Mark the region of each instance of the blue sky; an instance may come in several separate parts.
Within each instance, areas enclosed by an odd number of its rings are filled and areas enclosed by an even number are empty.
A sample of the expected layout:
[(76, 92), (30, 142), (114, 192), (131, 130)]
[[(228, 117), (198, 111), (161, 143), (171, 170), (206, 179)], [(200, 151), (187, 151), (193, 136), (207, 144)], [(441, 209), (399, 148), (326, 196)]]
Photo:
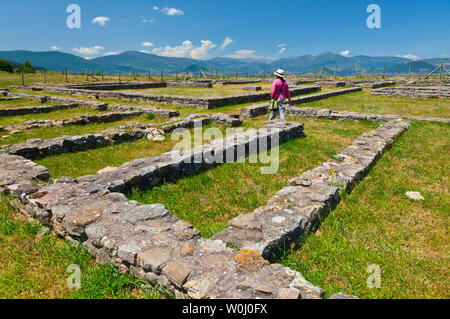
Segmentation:
[[(167, 56), (179, 56), (204, 59), (220, 56), (277, 58), (310, 54), (316, 55), (328, 51), (350, 56), (361, 55), (381, 56), (442, 57), (450, 57), (450, 1), (446, 0), (300, 0), (271, 1), (263, 0), (187, 0), (169, 1), (129, 0), (125, 1), (75, 0), (7, 0), (0, 0), (0, 50), (18, 50), (47, 51), (55, 49), (89, 58), (130, 50), (144, 51)], [(69, 29), (66, 25), (67, 16), (66, 7), (73, 2), (81, 7), (81, 29)], [(382, 29), (369, 29), (365, 23), (369, 15), (366, 11), (367, 6), (372, 3), (380, 5)]]

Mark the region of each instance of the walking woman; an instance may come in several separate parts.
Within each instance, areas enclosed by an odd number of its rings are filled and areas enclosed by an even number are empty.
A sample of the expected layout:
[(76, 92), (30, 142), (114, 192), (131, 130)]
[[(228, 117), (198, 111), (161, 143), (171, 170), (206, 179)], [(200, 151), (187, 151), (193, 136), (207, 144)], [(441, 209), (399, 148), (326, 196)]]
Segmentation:
[(284, 104), (286, 98), (290, 99), (289, 100), (289, 105), (291, 105), (291, 96), (288, 85), (284, 77), (284, 72), (281, 68), (275, 72), (276, 79), (273, 83), (271, 93), (271, 97), (272, 101), (270, 105), (270, 111), (271, 111), (269, 120), (275, 120), (277, 113), (278, 113), (281, 120), (285, 120), (285, 112), (283, 104)]

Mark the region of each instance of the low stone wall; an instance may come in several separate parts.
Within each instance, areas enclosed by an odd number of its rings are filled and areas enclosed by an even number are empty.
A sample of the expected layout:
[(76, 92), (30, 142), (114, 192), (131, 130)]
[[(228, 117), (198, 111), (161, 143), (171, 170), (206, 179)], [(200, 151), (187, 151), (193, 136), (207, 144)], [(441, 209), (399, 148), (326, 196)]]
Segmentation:
[(394, 81), (385, 81), (381, 82), (368, 82), (357, 84), (354, 85), (357, 87), (366, 88), (370, 88), (374, 89), (392, 85), (396, 84), (396, 82)]
[(37, 106), (25, 107), (6, 109), (0, 109), (0, 116), (10, 116), (21, 115), (39, 113), (47, 113), (59, 110), (78, 107), (79, 106), (76, 102), (71, 104), (52, 105), (48, 106)]
[(189, 81), (168, 81), (166, 84), (167, 87), (184, 87), (203, 88), (213, 88), (213, 84), (211, 82), (207, 82)]
[(109, 104), (108, 109), (115, 111), (129, 111), (142, 112), (148, 114), (154, 114), (158, 116), (170, 118), (180, 116), (180, 112), (175, 110), (156, 108), (134, 106), (124, 105), (110, 105)]
[(121, 105), (110, 105), (106, 103), (71, 98), (55, 96), (47, 96), (33, 95), (22, 93), (11, 93), (16, 96), (37, 100), (43, 103), (50, 101), (55, 101), (71, 103), (76, 103), (82, 106), (90, 107), (96, 109), (100, 111), (104, 111), (109, 109), (113, 111), (136, 111), (145, 113), (149, 114), (150, 113), (163, 117), (169, 117), (167, 118), (175, 117), (180, 115), (180, 111), (159, 108), (141, 107), (137, 106)]
[(65, 136), (46, 140), (36, 139), (29, 139), (25, 144), (5, 145), (1, 147), (2, 150), (12, 155), (18, 155), (28, 159), (44, 158), (45, 157), (63, 153), (84, 151), (90, 149), (116, 144), (141, 138), (145, 135), (142, 131), (132, 131), (128, 132), (116, 130), (110, 130), (95, 134), (88, 134), (80, 136)]
[(0, 102), (7, 101), (19, 100), (21, 98), (17, 97), (0, 97)]
[(9, 96), (11, 96), (29, 99), (35, 100), (41, 103), (45, 103), (49, 101), (63, 103), (72, 104), (70, 103), (75, 103), (80, 106), (84, 106), (96, 109), (96, 110), (103, 111), (107, 110), (108, 103), (104, 103), (100, 102), (84, 100), (77, 99), (65, 97), (55, 96), (50, 96), (34, 95), (23, 93), (10, 93)]
[(234, 85), (247, 84), (251, 84), (260, 82), (260, 80), (220, 80), (216, 83), (219, 83), (223, 85)]
[(240, 116), (235, 114), (228, 114), (216, 113), (210, 116), (212, 122), (224, 125), (228, 125), (234, 127), (238, 127), (242, 125), (244, 121), (240, 120)]
[[(141, 183), (151, 184), (160, 180), (162, 175), (176, 175), (197, 171), (203, 165), (185, 164), (183, 158), (193, 158), (197, 153), (206, 154), (213, 150), (222, 154), (230, 147), (236, 149), (249, 143), (251, 139), (268, 138), (267, 133), (260, 130), (248, 135), (248, 140), (239, 142), (239, 137), (212, 142), (200, 149), (191, 150), (174, 161), (168, 153), (162, 157), (137, 160), (124, 165), (113, 172), (75, 179), (62, 178), (47, 186), (32, 183), (31, 179), (48, 180), (49, 175), (46, 169), (20, 157), (0, 153), (0, 190), (15, 197), (23, 206), (21, 210), (45, 224), (50, 225), (61, 235), (70, 240), (79, 240), (101, 262), (115, 262), (121, 271), (130, 270), (134, 275), (155, 285), (160, 285), (175, 294), (176, 298), (229, 298), (236, 299), (277, 298), (282, 299), (323, 298), (323, 291), (311, 284), (299, 273), (277, 264), (270, 264), (254, 251), (245, 250), (236, 252), (229, 248), (220, 240), (208, 240), (200, 237), (199, 232), (188, 223), (180, 220), (174, 216), (161, 204), (141, 205), (134, 201), (129, 201), (121, 193), (112, 193), (107, 189), (117, 189), (120, 184), (128, 183), (134, 185)], [(303, 125), (296, 123), (271, 123), (272, 132), (268, 135), (278, 134), (284, 139), (298, 137), (303, 132)]]
[(328, 109), (305, 107), (300, 108), (294, 107), (289, 111), (288, 109), (287, 114), (294, 115), (301, 117), (310, 118), (322, 118), (334, 120), (353, 121), (363, 120), (375, 122), (381, 122), (393, 120), (400, 118), (399, 116), (395, 115), (386, 115), (366, 113), (353, 112), (345, 111), (336, 111)]
[[(336, 91), (320, 93), (311, 95), (298, 97), (296, 98), (292, 98), (292, 104), (297, 105), (309, 102), (315, 101), (332, 97), (345, 94), (361, 91), (361, 88), (347, 88), (349, 89), (336, 90)], [(268, 103), (260, 104), (242, 108), (241, 111), (241, 116), (251, 118), (263, 115), (269, 113), (268, 107)]]
[(450, 86), (430, 86), (424, 87), (404, 86), (399, 87), (385, 88), (380, 89), (372, 90), (372, 96), (386, 96), (401, 97), (424, 98), (450, 98)]
[(247, 86), (242, 88), (244, 89), (242, 90), (253, 91), (261, 91), (262, 89), (262, 87), (260, 86)]
[(241, 134), (236, 134), (225, 139), (217, 140), (182, 153), (175, 151), (165, 153), (160, 156), (140, 159), (124, 164), (112, 172), (77, 178), (78, 182), (91, 182), (109, 189), (111, 191), (116, 191), (124, 193), (136, 187), (147, 189), (158, 185), (165, 180), (174, 181), (182, 176), (191, 175), (206, 167), (212, 167), (223, 163), (234, 162), (240, 158), (238, 155), (243, 156), (247, 156), (250, 154), (249, 143), (259, 143), (260, 140), (267, 139), (269, 147), (272, 136), (278, 135), (280, 144), (289, 139), (303, 137), (303, 124), (299, 123), (283, 122), (275, 122), (266, 125), (263, 129), (257, 130), (250, 130)]
[(121, 83), (100, 83), (96, 84), (74, 85), (65, 85), (64, 88), (75, 89), (95, 90), (108, 91), (118, 90), (135, 89), (143, 89), (158, 88), (167, 87), (167, 82), (123, 82)]
[(214, 235), (212, 239), (221, 240), (240, 249), (247, 249), (256, 251), (266, 259), (270, 259), (281, 251), (286, 250), (291, 244), (300, 242), (309, 232), (318, 229), (320, 218), (325, 217), (330, 210), (337, 205), (340, 199), (340, 191), (349, 189), (366, 176), (370, 168), (382, 155), (385, 149), (399, 136), (410, 127), (410, 123), (398, 120), (390, 122), (371, 132), (365, 134), (356, 140), (339, 155), (314, 169), (303, 173), (300, 177), (291, 179), (288, 186), (280, 191), (270, 199), (267, 205), (259, 208), (249, 214), (241, 215), (229, 221), (227, 229)]
[(191, 114), (186, 117), (180, 121), (169, 123), (164, 123), (162, 128), (165, 133), (169, 133), (177, 129), (182, 128), (194, 128), (195, 124), (202, 125), (206, 125), (212, 122), (223, 125), (228, 125), (233, 127), (237, 127), (242, 125), (242, 121), (239, 119), (239, 115), (225, 114), (218, 113), (213, 115), (205, 114)]
[[(251, 93), (239, 95), (233, 95), (222, 97), (200, 97), (173, 95), (161, 95), (137, 92), (94, 91), (70, 89), (55, 87), (44, 87), (43, 90), (49, 92), (85, 96), (97, 98), (108, 98), (121, 99), (152, 102), (162, 104), (180, 105), (185, 106), (210, 109), (219, 107), (260, 101), (263, 100), (270, 100), (270, 92), (262, 93)], [(304, 86), (306, 87), (291, 88), (291, 94), (292, 96), (320, 91), (322, 87), (318, 86)]]
[(334, 120), (353, 121), (357, 121), (362, 120), (376, 122), (385, 122), (403, 118), (410, 120), (433, 122), (450, 123), (450, 118), (436, 118), (416, 116), (385, 115), (381, 114), (364, 113), (344, 111), (336, 111), (328, 109), (313, 108), (307, 107), (299, 108), (293, 107), (291, 111), (287, 111), (287, 114), (297, 115), (298, 116), (308, 118), (324, 118)]
[(27, 121), (22, 125), (0, 126), (0, 131), (5, 130), (10, 132), (12, 131), (21, 130), (19, 131), (26, 130), (35, 129), (43, 127), (58, 127), (70, 125), (86, 125), (92, 123), (108, 123), (112, 122), (119, 121), (125, 118), (130, 118), (139, 116), (144, 113), (135, 111), (133, 112), (109, 113), (97, 115), (85, 115), (62, 120), (31, 120)]

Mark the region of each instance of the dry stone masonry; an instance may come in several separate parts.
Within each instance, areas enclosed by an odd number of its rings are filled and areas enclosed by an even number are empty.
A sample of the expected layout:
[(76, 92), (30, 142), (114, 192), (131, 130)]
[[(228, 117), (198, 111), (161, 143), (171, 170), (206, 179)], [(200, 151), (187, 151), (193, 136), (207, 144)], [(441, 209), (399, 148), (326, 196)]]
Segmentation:
[(244, 89), (242, 90), (253, 91), (261, 91), (262, 89), (262, 87), (260, 86), (247, 86), (242, 88)]
[[(153, 102), (163, 104), (179, 105), (200, 108), (210, 109), (225, 106), (261, 101), (264, 100), (270, 100), (270, 92), (260, 93), (252, 93), (237, 95), (233, 95), (221, 97), (202, 97), (175, 95), (163, 95), (147, 93), (126, 91), (125, 92), (109, 91), (79, 90), (81, 89), (70, 89), (62, 87), (48, 86), (40, 89), (46, 92), (69, 94), (82, 96), (93, 97), (97, 99), (102, 98), (109, 98), (142, 101)], [(316, 92), (321, 90), (321, 86), (306, 86), (291, 89), (292, 96)], [(32, 87), (25, 87), (28, 89), (32, 89)]]
[(165, 133), (169, 133), (177, 129), (184, 128), (194, 128), (196, 122), (200, 125), (206, 125), (212, 122), (223, 125), (228, 125), (232, 127), (237, 127), (242, 125), (242, 121), (239, 119), (239, 115), (226, 114), (218, 113), (212, 115), (206, 114), (197, 114), (193, 113), (195, 114), (190, 114), (183, 119), (182, 120), (168, 123), (164, 123), (162, 128)]
[(372, 96), (382, 96), (405, 97), (420, 98), (450, 98), (450, 86), (428, 86), (424, 87), (408, 86), (402, 86), (398, 87), (395, 87), (372, 90)]
[(61, 103), (74, 104), (78, 104), (79, 106), (83, 106), (93, 108), (100, 111), (104, 111), (107, 110), (108, 103), (104, 103), (93, 101), (83, 100), (64, 97), (56, 96), (52, 96), (34, 95), (23, 93), (10, 93), (7, 95), (11, 96), (29, 99), (35, 100), (41, 103), (45, 103), (49, 101)]
[[(130, 269), (134, 275), (155, 285), (160, 285), (171, 291), (178, 298), (193, 298), (197, 299), (212, 298), (323, 298), (323, 291), (311, 284), (299, 273), (277, 264), (270, 264), (255, 251), (245, 250), (237, 252), (229, 248), (220, 240), (209, 240), (201, 238), (198, 231), (189, 224), (176, 218), (162, 204), (142, 205), (134, 201), (128, 201), (124, 195), (110, 192), (102, 182), (79, 179), (62, 178), (47, 186), (31, 182), (31, 179), (48, 180), (49, 175), (47, 170), (22, 157), (0, 153), (0, 190), (17, 198), (23, 206), (22, 210), (45, 224), (49, 224), (61, 235), (67, 238), (80, 240), (100, 262), (113, 261), (123, 270)], [(127, 167), (139, 173), (139, 178), (151, 182), (150, 178), (155, 170), (168, 171), (169, 167), (177, 171), (183, 169), (182, 165), (177, 167), (173, 161), (166, 158), (166, 165), (163, 160), (156, 166), (149, 167), (141, 160), (135, 161)], [(270, 125), (273, 134), (277, 132), (284, 139), (302, 134), (303, 125), (292, 123), (277, 123)], [(225, 151), (225, 143), (212, 142), (203, 150), (193, 150), (180, 157), (191, 156), (196, 152), (213, 148), (217, 151)], [(258, 138), (258, 131), (248, 138)], [(132, 177), (130, 184), (138, 179)]]
[(270, 199), (267, 205), (257, 209), (252, 213), (238, 216), (230, 221), (227, 229), (214, 235), (212, 239), (221, 240), (238, 248), (256, 251), (265, 259), (270, 259), (293, 244), (301, 241), (309, 232), (317, 229), (320, 218), (325, 216), (339, 201), (340, 190), (348, 190), (365, 176), (371, 167), (382, 155), (385, 149), (400, 135), (410, 127), (410, 123), (399, 120), (388, 123), (373, 131), (365, 134), (356, 140), (339, 155), (314, 169), (303, 173), (300, 177), (291, 179), (288, 186), (280, 191)]
[[(321, 93), (298, 97), (296, 98), (292, 98), (292, 104), (297, 105), (305, 103), (319, 100), (329, 98), (335, 96), (351, 93), (357, 92), (363, 90), (360, 88), (347, 88), (349, 89), (335, 90), (337, 91), (327, 92)], [(251, 118), (263, 115), (268, 113), (268, 103), (264, 103), (262, 104), (254, 105), (247, 107), (241, 108), (241, 116)]]
[(101, 115), (86, 115), (60, 120), (31, 120), (24, 122), (24, 125), (20, 125), (0, 126), (0, 131), (4, 130), (11, 132), (15, 130), (26, 130), (35, 129), (43, 127), (59, 127), (71, 125), (85, 125), (93, 123), (108, 123), (123, 120), (121, 119), (137, 117), (145, 113), (144, 112), (134, 111), (129, 112), (113, 113), (99, 114)]
[(336, 111), (328, 109), (305, 107), (300, 108), (294, 107), (292, 109), (287, 111), (287, 114), (295, 115), (300, 117), (309, 118), (322, 118), (334, 120), (347, 121), (359, 121), (361, 120), (375, 122), (383, 122), (390, 121), (398, 119), (403, 118), (410, 120), (422, 121), (429, 122), (438, 122), (450, 124), (450, 118), (436, 118), (416, 116), (409, 116), (389, 115), (366, 113), (355, 112), (345, 111)]
[(138, 106), (120, 105), (110, 105), (107, 103), (77, 99), (64, 97), (54, 96), (50, 96), (32, 95), (24, 93), (10, 93), (9, 95), (36, 100), (42, 103), (49, 101), (62, 102), (71, 103), (75, 103), (79, 105), (93, 108), (100, 111), (104, 111), (109, 109), (115, 111), (138, 111), (149, 114), (150, 113), (160, 116), (169, 118), (179, 116), (180, 112), (175, 110), (171, 110), (159, 108), (143, 107)]
[[(113, 171), (107, 173), (80, 177), (76, 179), (79, 182), (87, 182), (94, 183), (112, 191), (124, 193), (134, 188), (149, 189), (158, 185), (165, 181), (173, 182), (183, 176), (191, 175), (203, 168), (210, 168), (225, 163), (234, 162), (243, 157), (249, 156), (251, 151), (250, 144), (258, 145), (262, 140), (267, 140), (269, 148), (272, 136), (278, 136), (280, 144), (289, 139), (303, 137), (303, 124), (299, 123), (283, 122), (279, 122), (266, 125), (263, 129), (246, 131), (246, 132), (233, 135), (224, 139), (215, 140), (207, 144), (196, 147), (186, 152), (174, 151), (157, 156), (140, 159), (124, 164)], [(256, 151), (260, 152), (262, 150), (258, 146)]]
[(90, 149), (111, 145), (142, 138), (145, 134), (140, 130), (131, 131), (109, 130), (96, 134), (88, 134), (80, 136), (65, 136), (46, 140), (36, 139), (29, 139), (25, 144), (5, 145), (1, 147), (2, 151), (6, 152), (13, 155), (18, 155), (28, 159), (44, 158), (45, 157), (63, 153), (84, 151)]
[(65, 104), (45, 106), (40, 106), (22, 107), (16, 108), (0, 109), (0, 116), (10, 116), (30, 114), (41, 113), (47, 113), (52, 112), (58, 110), (73, 108), (77, 107), (80, 105), (76, 103), (72, 103), (70, 104)]

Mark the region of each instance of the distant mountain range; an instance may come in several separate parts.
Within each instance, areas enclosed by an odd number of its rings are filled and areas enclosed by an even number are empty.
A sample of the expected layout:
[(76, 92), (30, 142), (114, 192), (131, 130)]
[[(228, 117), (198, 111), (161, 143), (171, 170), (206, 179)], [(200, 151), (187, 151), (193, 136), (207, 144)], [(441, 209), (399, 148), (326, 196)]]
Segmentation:
[(21, 51), (0, 51), (0, 59), (4, 59), (17, 64), (28, 60), (35, 66), (55, 71), (62, 71), (66, 69), (70, 72), (77, 73), (87, 70), (91, 72), (98, 72), (102, 70), (107, 73), (127, 72), (147, 73), (150, 68), (153, 74), (158, 74), (162, 70), (167, 73), (176, 71), (180, 73), (188, 71), (195, 73), (202, 71), (208, 74), (217, 72), (221, 75), (223, 71), (234, 75), (236, 71), (241, 75), (246, 75), (249, 70), (251, 74), (260, 73), (264, 71), (270, 72), (277, 69), (282, 68), (289, 72), (312, 73), (316, 70), (317, 74), (334, 74), (336, 69), (338, 75), (355, 75), (357, 66), (359, 74), (382, 73), (386, 64), (386, 73), (404, 74), (409, 72), (410, 64), (413, 73), (423, 73), (432, 71), (441, 62), (450, 63), (450, 58), (437, 58), (414, 61), (405, 58), (388, 56), (382, 57), (361, 56), (347, 57), (334, 53), (327, 52), (316, 56), (309, 55), (271, 60), (220, 58), (215, 58), (207, 60), (198, 60), (187, 58), (166, 57), (134, 51), (128, 51), (115, 55), (105, 56), (88, 60), (75, 55), (56, 51), (43, 52)]

